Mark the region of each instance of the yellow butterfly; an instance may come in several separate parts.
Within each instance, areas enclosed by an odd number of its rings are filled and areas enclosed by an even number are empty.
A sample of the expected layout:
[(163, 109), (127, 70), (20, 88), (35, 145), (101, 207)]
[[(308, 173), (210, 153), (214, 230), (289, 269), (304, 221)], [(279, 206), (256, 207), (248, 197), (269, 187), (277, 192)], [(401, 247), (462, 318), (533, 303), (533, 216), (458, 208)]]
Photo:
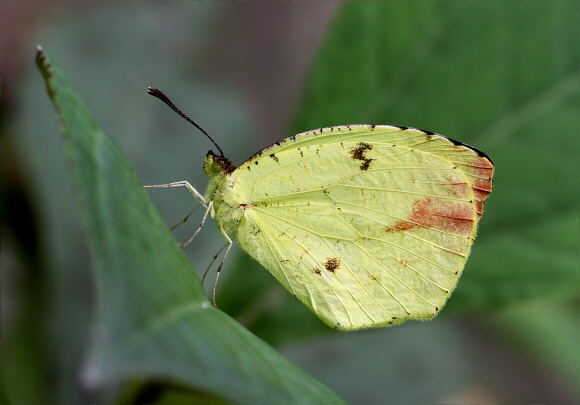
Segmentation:
[[(216, 223), (231, 248), (232, 236), (245, 251), (263, 265), (287, 289), (328, 325), (343, 330), (351, 330), (392, 325), (411, 319), (431, 319), (439, 312), (457, 284), (476, 236), (478, 222), (483, 212), (484, 202), (491, 192), (494, 167), (490, 158), (476, 149), (437, 134), (412, 128), (381, 125), (348, 125), (313, 130), (289, 137), (262, 150), (236, 168), (222, 153), (208, 152), (203, 167), (210, 179), (205, 195), (201, 195), (188, 182), (178, 182), (154, 187), (185, 186), (193, 193)], [(149, 93), (161, 99), (185, 117), (159, 90), (149, 88)]]

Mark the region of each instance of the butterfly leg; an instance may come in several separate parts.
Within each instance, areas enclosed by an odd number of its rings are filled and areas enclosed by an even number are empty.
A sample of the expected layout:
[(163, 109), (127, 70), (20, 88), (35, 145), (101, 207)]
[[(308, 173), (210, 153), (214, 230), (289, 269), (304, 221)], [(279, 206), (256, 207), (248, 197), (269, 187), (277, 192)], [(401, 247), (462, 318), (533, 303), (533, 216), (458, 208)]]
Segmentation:
[(202, 277), (201, 283), (203, 284), (206, 276), (215, 261), (219, 256), (224, 249), (227, 249), (224, 255), (216, 272), (216, 276), (213, 287), (212, 292), (212, 298), (214, 306), (217, 307), (216, 300), (215, 298), (218, 279), (221, 271), (221, 269), (230, 250), (233, 243), (225, 231), (226, 230), (220, 229), (221, 232), (227, 242), (214, 256), (212, 260), (204, 273)]
[(144, 186), (144, 188), (165, 188), (182, 187), (186, 187), (205, 208), (207, 208), (208, 201), (187, 181), (181, 181), (177, 182), (174, 182), (166, 184)]
[(206, 277), (213, 264), (219, 255), (228, 245), (229, 244), (225, 244), (213, 257), (212, 260), (208, 266), (202, 277), (201, 283), (203, 284)]
[(216, 276), (212, 292), (212, 298), (214, 306), (215, 307), (217, 308), (216, 299), (216, 291), (218, 279), (221, 271), (221, 269), (228, 254), (232, 246), (232, 243), (230, 239), (230, 242), (223, 247), (227, 246), (227, 247), (226, 251), (218, 268), (216, 272)]
[(175, 225), (170, 228), (171, 231), (175, 230), (177, 227), (185, 223), (189, 218), (197, 209), (202, 204), (198, 204), (190, 211), (184, 219)]
[(183, 248), (193, 241), (193, 240), (200, 231), (201, 230), (212, 207), (214, 201), (210, 201), (207, 207), (201, 222), (198, 228), (187, 242), (183, 243), (180, 247)]

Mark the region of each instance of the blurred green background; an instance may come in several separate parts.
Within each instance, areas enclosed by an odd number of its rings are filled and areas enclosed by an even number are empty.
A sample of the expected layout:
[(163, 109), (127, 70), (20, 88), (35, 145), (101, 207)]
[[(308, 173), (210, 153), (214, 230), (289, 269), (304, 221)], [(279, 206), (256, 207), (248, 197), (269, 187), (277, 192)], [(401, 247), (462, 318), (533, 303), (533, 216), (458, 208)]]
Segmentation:
[[(323, 126), (360, 123), (406, 125), (437, 132), (485, 151), (496, 163), (496, 179), (466, 271), (447, 307), (432, 323), (411, 322), (393, 328), (344, 334), (328, 329), (278, 286), (270, 275), (239, 251), (232, 254), (225, 266), (218, 287), (218, 306), (350, 403), (579, 403), (580, 380), (578, 159), (579, 153), (579, 8), (575, 1), (480, 1), (349, 3), (72, 2), (4, 1), (0, 5), (2, 95), (0, 117), (2, 240), (1, 244), (3, 403), (85, 403), (93, 399), (77, 378), (89, 343), (94, 294), (88, 251), (71, 191), (56, 117), (33, 61), (36, 44), (42, 45), (79, 91), (99, 125), (126, 154), (145, 185), (186, 179), (202, 191), (206, 184), (201, 162), (211, 145), (195, 129), (146, 93), (147, 86), (158, 87), (213, 136), (236, 165), (263, 147), (292, 134)], [(173, 226), (189, 212), (194, 202), (186, 190), (163, 190), (150, 193), (166, 221)], [(212, 224), (184, 251), (199, 275), (223, 242)], [(178, 240), (186, 240), (198, 224), (195, 219), (174, 232)]]

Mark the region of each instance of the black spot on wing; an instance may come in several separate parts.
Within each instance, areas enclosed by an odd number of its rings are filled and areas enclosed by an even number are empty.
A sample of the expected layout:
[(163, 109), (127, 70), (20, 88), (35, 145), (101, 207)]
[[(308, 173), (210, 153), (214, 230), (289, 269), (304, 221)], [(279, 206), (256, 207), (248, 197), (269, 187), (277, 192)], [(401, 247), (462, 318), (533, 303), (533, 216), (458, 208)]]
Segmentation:
[(373, 160), (366, 157), (366, 151), (372, 150), (372, 146), (368, 143), (360, 142), (354, 147), (350, 149), (350, 153), (353, 160), (358, 160), (362, 161), (360, 168), (360, 170), (364, 171), (368, 170)]
[(425, 135), (427, 140), (429, 141), (430, 140), (434, 137), (432, 136), (436, 136), (438, 135), (433, 132), (429, 131), (421, 130)]
[(367, 171), (369, 168), (372, 161), (372, 159), (367, 159), (361, 164), (360, 169), (363, 171)]
[(327, 259), (323, 264), (327, 271), (333, 273), (340, 267), (340, 260), (337, 258), (333, 257), (331, 258), (327, 258)]

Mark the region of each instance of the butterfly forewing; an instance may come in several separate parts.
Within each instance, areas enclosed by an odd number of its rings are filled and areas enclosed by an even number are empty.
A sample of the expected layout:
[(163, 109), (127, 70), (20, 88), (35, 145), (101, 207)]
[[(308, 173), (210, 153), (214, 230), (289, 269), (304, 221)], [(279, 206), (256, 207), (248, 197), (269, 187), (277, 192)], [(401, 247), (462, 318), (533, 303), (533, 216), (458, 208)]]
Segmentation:
[(248, 253), (260, 262), (291, 292), (328, 324), (343, 329), (357, 329), (398, 323), (410, 318), (430, 319), (439, 311), (455, 286), (464, 266), (476, 233), (477, 223), (483, 210), (483, 202), (491, 190), (492, 164), (486, 156), (475, 150), (437, 135), (418, 130), (384, 126), (351, 126), (322, 129), (294, 136), (263, 150), (234, 171), (231, 176), (234, 196), (244, 207), (244, 215), (238, 230), (238, 242)]

